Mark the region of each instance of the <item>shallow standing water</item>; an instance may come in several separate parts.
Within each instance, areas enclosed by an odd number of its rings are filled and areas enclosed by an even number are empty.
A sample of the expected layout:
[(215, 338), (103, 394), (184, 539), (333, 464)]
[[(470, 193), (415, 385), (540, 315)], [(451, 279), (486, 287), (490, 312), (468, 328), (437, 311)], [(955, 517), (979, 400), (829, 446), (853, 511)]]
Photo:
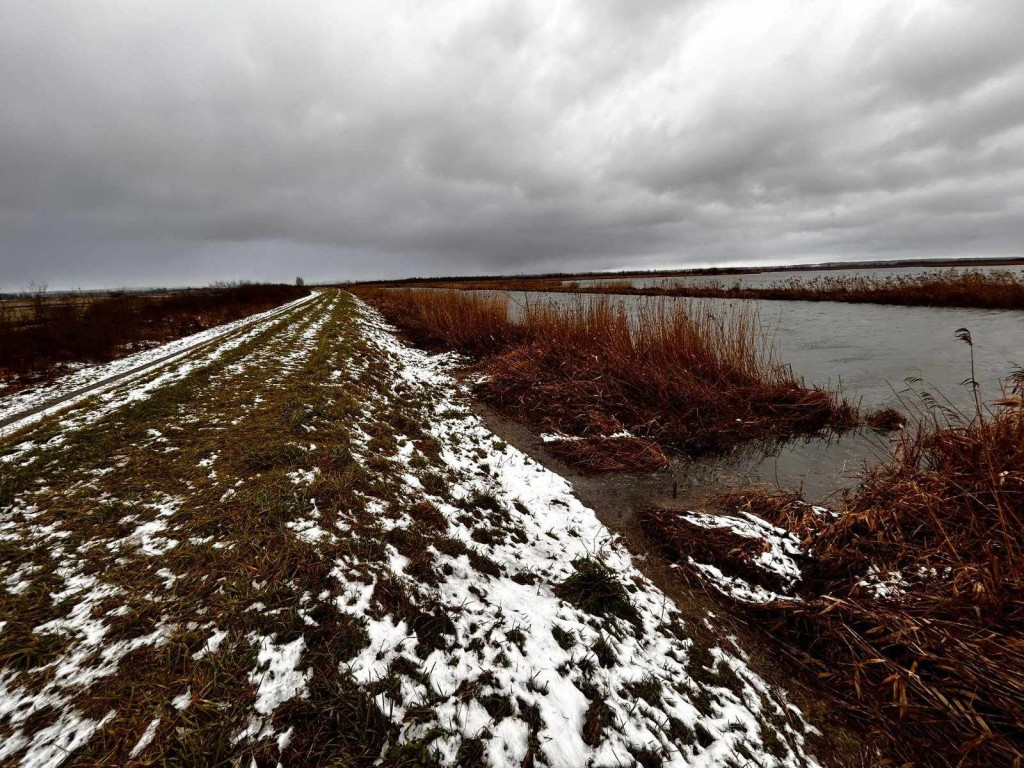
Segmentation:
[[(983, 403), (1001, 396), (1000, 384), (1018, 363), (1024, 364), (1024, 313), (1013, 311), (916, 307), (828, 302), (761, 301), (756, 303), (763, 333), (775, 344), (778, 358), (809, 384), (841, 390), (844, 397), (868, 411), (889, 405), (909, 415), (920, 415), (923, 409), (920, 397), (909, 389), (907, 378), (921, 379), (914, 387), (932, 394), (942, 403), (970, 417), (975, 409), (972, 390), (962, 383), (971, 376), (970, 347), (954, 338), (958, 328), (967, 327), (973, 335), (976, 378)], [(885, 454), (890, 439), (866, 430), (827, 440), (793, 441), (767, 455), (762, 451), (746, 451), (725, 459), (681, 463), (677, 470), (684, 481), (735, 486), (751, 482), (767, 482), (790, 488), (802, 487), (808, 500), (817, 501), (854, 484), (863, 463), (877, 463)], [(721, 313), (752, 302), (740, 300), (701, 300), (636, 296), (615, 296), (628, 308), (647, 302), (683, 303)], [(593, 294), (576, 294), (507, 292), (516, 308), (529, 302), (548, 301), (560, 304), (594, 300)]]

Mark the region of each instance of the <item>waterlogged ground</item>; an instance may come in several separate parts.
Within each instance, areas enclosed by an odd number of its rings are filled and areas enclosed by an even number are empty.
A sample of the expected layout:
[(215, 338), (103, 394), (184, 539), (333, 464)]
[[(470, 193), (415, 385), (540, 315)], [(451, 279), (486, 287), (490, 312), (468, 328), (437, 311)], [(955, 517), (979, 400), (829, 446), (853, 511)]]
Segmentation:
[(810, 765), (801, 713), (750, 669), (736, 645), (694, 641), (715, 633), (685, 624), (672, 601), (635, 569), (628, 554), (560, 478), (491, 434), (473, 413), (450, 373), (455, 361), (404, 347), (371, 309), (333, 290), (264, 320), (243, 332), (0, 440), (0, 765), (499, 765), (503, 766)]

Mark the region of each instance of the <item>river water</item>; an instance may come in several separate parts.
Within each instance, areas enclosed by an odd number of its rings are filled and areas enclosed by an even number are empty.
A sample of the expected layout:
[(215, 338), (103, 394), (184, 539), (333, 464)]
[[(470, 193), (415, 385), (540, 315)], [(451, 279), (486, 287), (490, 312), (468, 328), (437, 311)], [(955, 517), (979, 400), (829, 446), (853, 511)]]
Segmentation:
[[(973, 336), (974, 369), (982, 402), (990, 402), (1002, 394), (1000, 384), (1018, 363), (1024, 365), (1024, 311), (957, 309), (826, 302), (760, 301), (756, 303), (762, 334), (774, 345), (779, 359), (808, 384), (840, 390), (845, 398), (867, 410), (891, 406), (911, 416), (920, 416), (925, 409), (918, 392), (925, 391), (947, 407), (971, 417), (975, 410), (973, 390), (962, 382), (971, 376), (971, 348), (954, 337), (958, 328), (967, 327)], [(885, 456), (891, 439), (866, 430), (835, 438), (792, 441), (781, 448), (740, 451), (734, 456), (709, 462), (683, 462), (675, 469), (683, 482), (736, 486), (751, 482), (768, 482), (791, 488), (802, 487), (808, 500), (820, 501), (855, 483), (863, 464), (876, 462)], [(618, 295), (612, 299), (634, 308), (645, 302), (685, 303), (725, 314), (747, 301), (702, 300)], [(593, 300), (594, 295), (507, 292), (515, 308), (528, 302), (549, 301), (559, 304)]]

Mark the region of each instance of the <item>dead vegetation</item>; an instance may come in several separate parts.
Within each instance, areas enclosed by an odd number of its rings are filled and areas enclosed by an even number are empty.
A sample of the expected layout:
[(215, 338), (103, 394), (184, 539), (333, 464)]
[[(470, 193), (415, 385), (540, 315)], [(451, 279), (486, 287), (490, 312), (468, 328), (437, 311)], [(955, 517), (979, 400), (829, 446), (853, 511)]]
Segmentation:
[(548, 453), (570, 465), (591, 473), (650, 473), (669, 467), (669, 461), (662, 449), (655, 442), (634, 437), (599, 436), (574, 440), (555, 440), (546, 444), (545, 448)]
[[(964, 425), (920, 431), (903, 439), (894, 461), (870, 473), (841, 518), (812, 536), (817, 563), (811, 574), (820, 597), (782, 613), (782, 629), (793, 639), (801, 638), (811, 658), (819, 659), (822, 672), (835, 676), (834, 685), (845, 687), (860, 701), (878, 700), (895, 737), (956, 742), (960, 752), (944, 757), (952, 765), (962, 754), (977, 762), (996, 760), (1008, 764), (1024, 760), (1024, 542), (1024, 421), (1018, 412), (1005, 412)], [(888, 579), (892, 587), (873, 586)]]
[(28, 383), (54, 376), (65, 364), (107, 361), (147, 345), (156, 345), (265, 310), (309, 294), (309, 289), (286, 285), (241, 283), (166, 294), (115, 292), (97, 298), (75, 293), (49, 296), (43, 288), (19, 300), (0, 300), (0, 387), (17, 382)]
[(694, 455), (726, 451), (739, 443), (759, 439), (774, 439), (857, 425), (859, 417), (854, 408), (830, 392), (805, 386), (773, 358), (758, 331), (756, 315), (740, 309), (722, 318), (697, 305), (678, 310), (656, 302), (633, 311), (602, 297), (561, 307), (543, 303), (525, 306), (518, 318), (510, 318), (508, 300), (504, 296), (467, 294), (451, 291), (384, 290), (363, 288), (357, 291), (418, 342), (428, 347), (460, 351), (479, 361), (479, 381), (474, 390), (481, 399), (541, 430), (585, 439), (559, 442), (553, 452), (589, 471), (649, 471), (665, 465), (664, 447)]
[(768, 287), (753, 287), (727, 286), (716, 281), (693, 284), (676, 283), (637, 290), (631, 286), (617, 286), (613, 292), (732, 299), (760, 299), (892, 304), (896, 305), (998, 309), (1024, 309), (1024, 280), (1016, 273), (1005, 271), (956, 270), (951, 269), (922, 274), (889, 275), (885, 277), (836, 275), (806, 280), (791, 278)]
[[(979, 413), (972, 421), (921, 427), (902, 436), (890, 462), (868, 471), (859, 489), (847, 498), (840, 517), (825, 516), (792, 494), (760, 488), (718, 499), (719, 507), (746, 510), (798, 534), (812, 557), (804, 562), (800, 599), (744, 607), (789, 656), (799, 661), (853, 717), (881, 735), (887, 751), (911, 763), (940, 766), (994, 764), (1019, 766), (1024, 758), (1024, 504), (1024, 418), (1019, 410), (1007, 409), (993, 415)], [(680, 516), (647, 509), (643, 522), (666, 554), (683, 564), (698, 551), (705, 561), (710, 552), (723, 571), (757, 583), (764, 576), (748, 567), (757, 553), (750, 540), (687, 526)]]

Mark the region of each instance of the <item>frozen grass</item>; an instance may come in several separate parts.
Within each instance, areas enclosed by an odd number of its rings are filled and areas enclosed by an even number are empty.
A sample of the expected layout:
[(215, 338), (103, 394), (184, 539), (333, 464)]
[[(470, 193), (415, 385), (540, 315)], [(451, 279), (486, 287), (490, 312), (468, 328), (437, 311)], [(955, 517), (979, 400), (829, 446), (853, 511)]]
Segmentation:
[[(662, 303), (646, 304), (633, 311), (604, 298), (560, 307), (545, 302), (527, 306), (518, 318), (510, 318), (507, 298), (447, 291), (360, 289), (360, 293), (421, 345), (464, 352), (482, 361), (476, 395), (544, 431), (586, 438), (585, 444), (563, 443), (556, 449), (562, 457), (592, 471), (651, 470), (666, 464), (662, 446), (697, 455), (725, 451), (744, 441), (782, 438), (857, 424), (856, 410), (830, 392), (806, 387), (773, 357), (758, 328), (756, 314), (741, 309), (720, 317), (699, 306), (670, 307)], [(627, 442), (606, 439), (614, 435), (633, 438)]]
[(0, 762), (27, 765), (431, 765), (807, 765), (806, 726), (795, 708), (749, 668), (736, 648), (697, 644), (672, 602), (634, 568), (626, 551), (573, 495), (567, 483), (489, 433), (469, 409), (452, 375), (453, 360), (404, 347), (375, 313), (346, 295), (330, 291), (195, 368), (132, 397), (130, 387), (110, 394), (124, 405), (106, 412), (95, 401), (35, 425), (1, 444), (5, 456), (0, 521)]

